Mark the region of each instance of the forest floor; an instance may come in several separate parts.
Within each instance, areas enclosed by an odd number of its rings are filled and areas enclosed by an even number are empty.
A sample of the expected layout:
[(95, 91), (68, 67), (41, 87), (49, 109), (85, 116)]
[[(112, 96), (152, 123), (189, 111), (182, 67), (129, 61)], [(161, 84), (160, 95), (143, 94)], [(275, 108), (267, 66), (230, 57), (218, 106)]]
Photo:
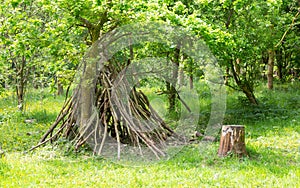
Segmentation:
[(35, 91), (31, 90), (26, 99), (25, 113), (18, 112), (14, 97), (11, 92), (2, 93), (0, 97), (0, 146), (2, 150), (0, 154), (0, 187), (300, 187), (300, 83), (291, 83), (287, 85), (275, 85), (274, 91), (267, 91), (263, 85), (258, 87), (256, 94), (260, 103), (260, 106), (253, 106), (246, 101), (242, 94), (228, 90), (227, 107), (224, 124), (241, 124), (246, 126), (246, 145), (249, 156), (244, 158), (228, 157), (221, 158), (217, 157), (218, 142), (210, 143), (201, 142), (192, 144), (184, 148), (172, 158), (138, 166), (116, 163), (95, 155), (83, 149), (77, 153), (66, 149), (68, 142), (64, 141), (56, 145), (47, 145), (32, 152), (28, 151), (32, 146), (36, 145), (39, 139), (55, 119), (65, 98), (52, 96), (47, 89)]

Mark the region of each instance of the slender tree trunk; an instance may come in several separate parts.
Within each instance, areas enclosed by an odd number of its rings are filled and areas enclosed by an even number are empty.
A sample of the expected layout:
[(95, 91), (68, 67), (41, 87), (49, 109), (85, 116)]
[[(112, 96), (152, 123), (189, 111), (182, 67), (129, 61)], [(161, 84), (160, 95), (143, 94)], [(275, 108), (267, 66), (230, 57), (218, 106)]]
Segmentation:
[(81, 86), (80, 91), (81, 89), (80, 96), (81, 114), (80, 113), (81, 117), (80, 128), (83, 129), (87, 126), (88, 120), (91, 116), (92, 110), (92, 105), (93, 103), (92, 98), (92, 76), (91, 71), (92, 73), (92, 68), (89, 64), (85, 71), (83, 78), (84, 78), (84, 83), (81, 84)]
[(237, 58), (234, 64), (234, 69), (237, 75), (241, 75), (242, 71), (241, 73), (240, 60), (241, 59)]
[(261, 75), (263, 80), (267, 79), (267, 76), (265, 71), (268, 64), (268, 58), (269, 60), (268, 53), (267, 52), (263, 52), (262, 55), (262, 63), (263, 65), (260, 70), (261, 70), (262, 74)]
[(24, 98), (25, 92), (25, 82), (26, 84), (25, 72), (26, 60), (24, 55), (22, 56), (21, 65), (19, 69), (17, 69), (17, 81), (16, 90), (18, 102), (18, 108), (21, 112), (23, 109)]
[[(182, 67), (179, 67), (179, 62), (178, 63), (178, 68), (179, 68), (178, 75), (179, 73), (178, 78), (178, 83), (179, 87), (181, 87), (185, 85), (185, 78), (184, 71), (184, 67), (180, 66)], [(183, 62), (184, 62), (187, 57), (185, 54), (182, 54), (181, 56), (181, 60), (179, 61)]]
[(178, 73), (179, 63), (180, 51), (179, 44), (175, 50), (174, 54), (174, 58), (172, 66), (173, 71), (172, 72), (172, 82), (169, 88), (169, 94), (168, 98), (169, 104), (169, 113), (171, 113), (175, 111), (176, 109), (176, 99), (177, 97), (176, 84), (178, 80)]
[(283, 81), (283, 67), (281, 63), (279, 63), (278, 65), (277, 63), (278, 73), (278, 77), (280, 81)]
[(268, 59), (268, 71), (267, 75), (268, 81), (268, 89), (271, 90), (273, 89), (273, 79), (274, 67), (274, 63), (275, 51), (273, 50), (269, 50), (268, 53), (269, 58)]
[(184, 73), (183, 68), (180, 68), (179, 71), (178, 79), (178, 83), (179, 87), (182, 87), (184, 84)]
[(224, 85), (228, 85), (229, 84), (229, 80), (230, 70), (227, 66), (226, 69), (226, 73), (224, 77)]
[(278, 70), (277, 70), (278, 72), (277, 74), (279, 79), (281, 82), (283, 79), (283, 64), (284, 64), (282, 56), (282, 49), (278, 49), (280, 50), (276, 50), (275, 55), (276, 53), (276, 59), (277, 65), (276, 63)]
[(58, 81), (57, 84), (57, 95), (63, 95), (64, 91), (63, 85), (62, 85), (60, 81)]
[(189, 83), (190, 89), (191, 91), (194, 87), (193, 80), (193, 75), (192, 73), (189, 77)]

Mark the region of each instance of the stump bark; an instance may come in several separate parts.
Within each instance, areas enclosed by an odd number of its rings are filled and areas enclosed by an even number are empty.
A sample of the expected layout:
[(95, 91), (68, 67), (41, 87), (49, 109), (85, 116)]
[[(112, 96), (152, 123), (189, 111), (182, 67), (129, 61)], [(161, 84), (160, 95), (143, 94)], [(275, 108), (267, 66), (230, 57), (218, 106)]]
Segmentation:
[(237, 155), (239, 157), (246, 156), (248, 155), (246, 150), (245, 141), (245, 130), (244, 126), (240, 125), (227, 125), (222, 127), (220, 142), (219, 150), (218, 151), (218, 156), (223, 157), (228, 155), (231, 154)]

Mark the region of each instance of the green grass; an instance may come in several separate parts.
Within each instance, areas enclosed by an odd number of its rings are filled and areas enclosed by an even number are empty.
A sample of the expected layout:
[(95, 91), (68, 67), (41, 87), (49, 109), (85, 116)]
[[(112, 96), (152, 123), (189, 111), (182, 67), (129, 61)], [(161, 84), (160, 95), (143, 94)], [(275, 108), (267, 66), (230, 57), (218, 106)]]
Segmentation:
[[(9, 151), (22, 151), (27, 150), (34, 145), (55, 119), (59, 111), (62, 106), (64, 98), (62, 97), (54, 97), (53, 95), (49, 94), (46, 95), (47, 91), (41, 93), (41, 91), (34, 91), (30, 92), (25, 100), (25, 112), (21, 112), (17, 110), (17, 105), (15, 102), (16, 100), (13, 95), (5, 96), (0, 98), (0, 145), (4, 150)], [(33, 120), (35, 121), (32, 123), (26, 123), (25, 119), (26, 120)]]
[[(123, 165), (93, 155), (87, 151), (82, 151), (78, 153), (68, 152), (60, 145), (48, 146), (40, 148), (33, 152), (26, 152), (32, 145), (36, 144), (43, 133), (48, 128), (55, 118), (64, 100), (61, 96), (56, 98), (46, 92), (42, 93), (38, 91), (32, 91), (26, 101), (26, 109), (25, 113), (18, 112), (13, 98), (10, 93), (0, 98), (0, 145), (5, 153), (0, 159), (0, 187), (300, 187), (300, 155), (300, 96), (299, 85), (289, 85), (287, 86), (277, 86), (274, 91), (266, 91), (261, 85), (256, 94), (261, 104), (257, 107), (248, 104), (240, 93), (229, 91), (228, 96), (226, 116), (224, 122), (226, 124), (242, 124), (246, 126), (246, 146), (250, 156), (241, 159), (233, 157), (219, 158), (216, 153), (218, 148), (218, 143), (208, 143), (192, 144), (186, 147), (169, 160), (162, 160), (154, 163), (137, 166), (133, 165)], [(25, 119), (35, 119), (35, 123), (25, 123)], [(209, 99), (200, 103), (204, 106), (209, 106)], [(204, 119), (208, 119), (207, 114), (203, 113)], [(201, 94), (205, 95), (205, 90)]]

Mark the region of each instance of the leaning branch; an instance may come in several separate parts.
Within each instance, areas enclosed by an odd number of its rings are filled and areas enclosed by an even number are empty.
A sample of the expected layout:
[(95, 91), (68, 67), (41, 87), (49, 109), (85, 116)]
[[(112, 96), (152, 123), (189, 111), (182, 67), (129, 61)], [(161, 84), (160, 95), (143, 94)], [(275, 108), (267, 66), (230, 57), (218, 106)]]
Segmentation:
[(292, 21), (292, 22), (287, 30), (286, 30), (281, 39), (276, 45), (275, 48), (277, 48), (283, 41), (287, 34), (290, 29), (292, 29), (292, 28), (295, 24), (295, 20), (296, 20), (300, 13), (300, 8), (297, 13), (294, 17)]

